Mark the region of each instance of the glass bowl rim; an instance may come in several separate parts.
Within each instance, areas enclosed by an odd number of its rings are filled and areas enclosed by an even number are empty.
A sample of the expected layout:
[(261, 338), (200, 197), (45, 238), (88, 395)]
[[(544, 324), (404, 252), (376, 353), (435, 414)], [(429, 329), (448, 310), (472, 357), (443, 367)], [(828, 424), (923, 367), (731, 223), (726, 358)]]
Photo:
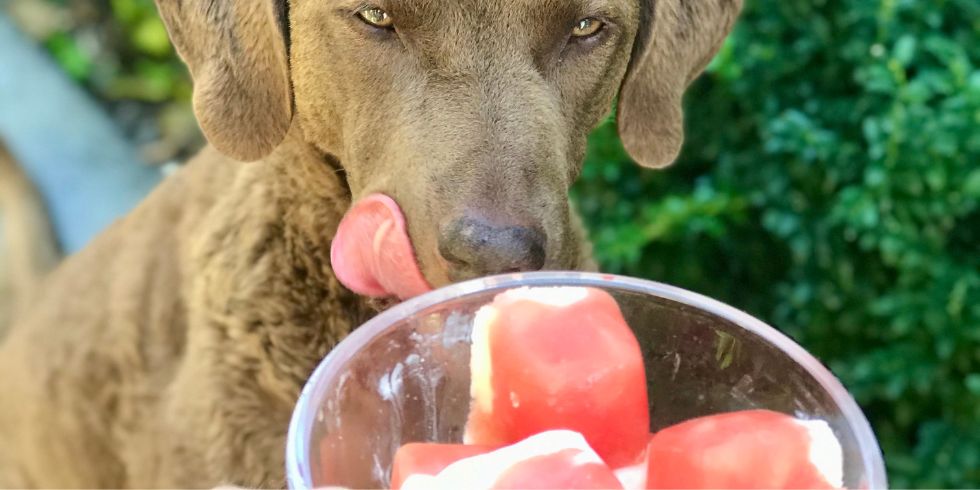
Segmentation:
[(708, 297), (684, 289), (650, 280), (605, 273), (562, 271), (540, 271), (499, 275), (461, 282), (428, 292), (387, 309), (354, 330), (331, 350), (315, 369), (300, 393), (288, 429), (286, 443), (286, 477), (289, 488), (306, 490), (311, 479), (308, 457), (309, 448), (304, 438), (311, 431), (317, 412), (312, 399), (362, 347), (398, 321), (444, 302), (523, 286), (587, 286), (619, 289), (659, 297), (718, 316), (770, 343), (804, 368), (830, 396), (840, 409), (848, 426), (855, 435), (864, 466), (869, 471), (866, 484), (868, 489), (887, 489), (887, 478), (882, 453), (870, 424), (854, 399), (835, 376), (820, 361), (783, 333), (743, 311)]

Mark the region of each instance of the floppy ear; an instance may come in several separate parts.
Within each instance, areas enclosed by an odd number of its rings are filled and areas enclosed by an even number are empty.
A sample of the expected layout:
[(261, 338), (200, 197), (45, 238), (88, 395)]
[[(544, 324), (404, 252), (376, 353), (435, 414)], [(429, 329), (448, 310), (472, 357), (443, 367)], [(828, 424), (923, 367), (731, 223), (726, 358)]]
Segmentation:
[(640, 164), (647, 167), (663, 167), (673, 162), (679, 154), (683, 141), (682, 97), (687, 87), (707, 66), (725, 39), (742, 7), (743, 0), (640, 0), (641, 21), (633, 49), (633, 56), (620, 93), (617, 120), (621, 138), (627, 152)]
[(193, 107), (199, 123), (207, 139), (221, 152), (233, 158), (245, 161), (258, 160), (270, 152), (284, 139), (292, 118), (292, 103), (287, 48), (288, 39), (287, 0), (156, 0), (158, 8), (178, 53), (188, 66), (194, 82)]

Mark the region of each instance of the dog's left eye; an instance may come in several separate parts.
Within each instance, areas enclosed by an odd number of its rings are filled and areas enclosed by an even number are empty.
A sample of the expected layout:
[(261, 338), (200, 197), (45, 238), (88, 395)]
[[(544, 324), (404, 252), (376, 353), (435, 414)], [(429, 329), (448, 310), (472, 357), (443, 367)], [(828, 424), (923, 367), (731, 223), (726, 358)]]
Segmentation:
[(588, 38), (600, 32), (604, 26), (603, 22), (594, 18), (585, 18), (578, 21), (571, 32), (572, 37), (581, 38)]
[(357, 16), (363, 21), (371, 26), (383, 29), (389, 29), (393, 27), (393, 19), (388, 13), (381, 9), (376, 7), (365, 7), (357, 12)]

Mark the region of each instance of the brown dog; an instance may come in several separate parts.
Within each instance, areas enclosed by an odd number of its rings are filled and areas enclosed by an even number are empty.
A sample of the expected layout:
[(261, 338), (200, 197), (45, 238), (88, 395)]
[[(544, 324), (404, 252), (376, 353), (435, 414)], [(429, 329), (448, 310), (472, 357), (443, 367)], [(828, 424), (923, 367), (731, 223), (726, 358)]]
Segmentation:
[(663, 166), (675, 159), (682, 142), (681, 94), (716, 52), (742, 5), (739, 0), (379, 0), (376, 5), (355, 0), (157, 0), (171, 37), (195, 78), (194, 110), (211, 145), (165, 182), (145, 202), (50, 275), (43, 294), (17, 322), (0, 351), (0, 487), (204, 487), (227, 483), (248, 486), (283, 486), (284, 435), (295, 399), (311, 370), (340, 339), (376, 311), (340, 284), (331, 269), (330, 244), (342, 216), (358, 198), (380, 191), (394, 198), (403, 210), (422, 273), (433, 287), (469, 277), (513, 270), (589, 268), (592, 264), (566, 195), (580, 168), (588, 135), (619, 93), (619, 125), (626, 148), (642, 165)]

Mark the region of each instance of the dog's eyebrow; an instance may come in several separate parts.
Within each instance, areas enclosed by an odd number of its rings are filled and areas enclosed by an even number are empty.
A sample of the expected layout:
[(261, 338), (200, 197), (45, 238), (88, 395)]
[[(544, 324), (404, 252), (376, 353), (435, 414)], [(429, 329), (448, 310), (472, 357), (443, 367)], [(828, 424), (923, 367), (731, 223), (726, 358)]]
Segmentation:
[(601, 16), (610, 18), (614, 20), (618, 20), (626, 16), (626, 9), (628, 2), (604, 0), (526, 0), (529, 5), (540, 11), (552, 11), (558, 16), (565, 16), (570, 17)]
[(629, 2), (604, 0), (578, 0), (583, 11), (590, 14), (600, 14), (612, 17), (618, 18), (626, 15), (626, 9)]

